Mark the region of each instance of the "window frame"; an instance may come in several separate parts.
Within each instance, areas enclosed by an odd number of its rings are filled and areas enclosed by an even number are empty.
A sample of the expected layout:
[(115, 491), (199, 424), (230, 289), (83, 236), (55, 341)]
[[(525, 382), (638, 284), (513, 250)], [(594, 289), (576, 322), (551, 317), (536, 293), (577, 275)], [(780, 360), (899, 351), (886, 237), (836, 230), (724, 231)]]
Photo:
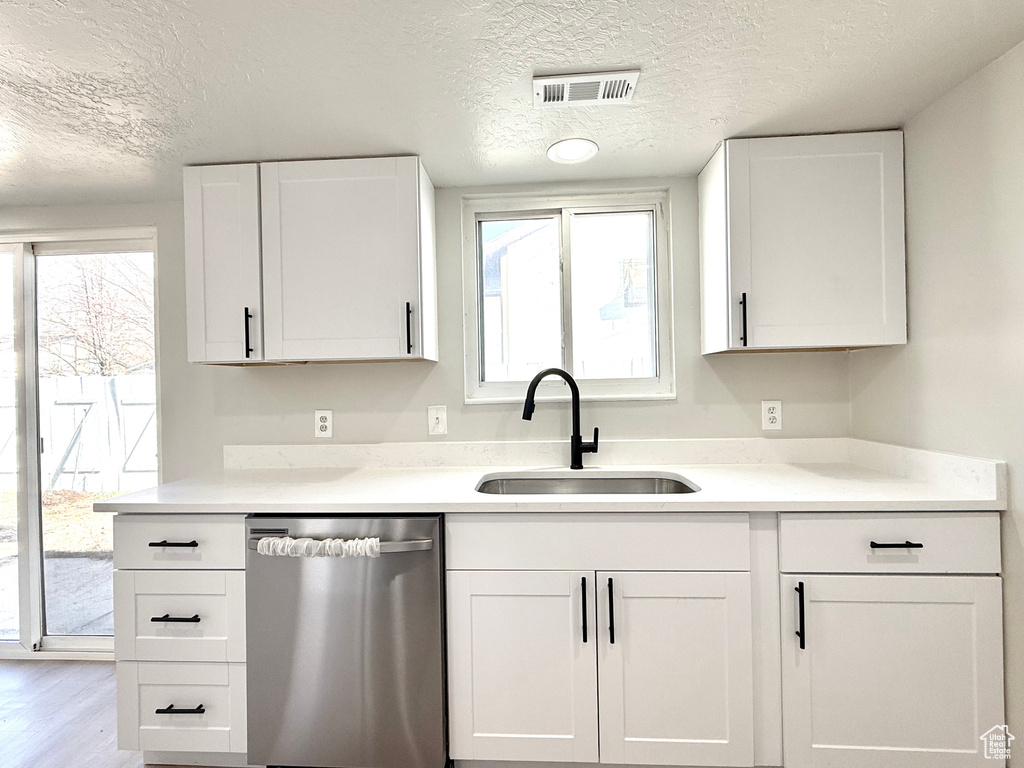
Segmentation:
[[(482, 285), (480, 279), (480, 221), (507, 219), (512, 216), (527, 218), (558, 217), (560, 222), (562, 353), (563, 365), (572, 373), (571, 281), (572, 265), (569, 223), (571, 215), (578, 213), (651, 212), (653, 217), (654, 279), (657, 375), (651, 378), (607, 379), (580, 379), (579, 383), (582, 400), (675, 400), (673, 277), (668, 220), (670, 191), (666, 188), (618, 193), (547, 195), (467, 195), (462, 198), (463, 236), (464, 378), (466, 404), (521, 402), (528, 382), (487, 382), (483, 380)], [(538, 400), (565, 400), (570, 396), (562, 381), (547, 380), (538, 387)]]

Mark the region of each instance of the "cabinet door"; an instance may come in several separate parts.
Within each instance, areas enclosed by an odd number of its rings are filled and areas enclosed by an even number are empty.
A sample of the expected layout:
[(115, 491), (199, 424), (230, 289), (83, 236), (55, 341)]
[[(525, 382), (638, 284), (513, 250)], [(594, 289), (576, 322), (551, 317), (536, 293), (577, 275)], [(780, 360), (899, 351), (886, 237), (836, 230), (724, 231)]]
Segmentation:
[(594, 572), (520, 572), (452, 571), (448, 573), (448, 619), (450, 751), (454, 759), (592, 762), (598, 761), (597, 669), (596, 662), (597, 631), (594, 625)]
[(259, 195), (256, 164), (190, 167), (184, 169), (184, 198), (186, 265), (186, 310), (188, 358), (190, 362), (239, 363), (262, 360), (262, 304), (261, 300)]
[(753, 766), (753, 702), (750, 573), (601, 572), (597, 573), (600, 650), (600, 758), (602, 763), (662, 765)]
[[(1003, 762), (984, 758), (981, 736), (992, 727), (1003, 724), (1001, 593), (999, 577), (869, 576), (783, 576), (782, 581), (784, 764), (789, 768), (932, 768), (936, 766), (993, 766)], [(804, 649), (795, 633), (800, 625), (800, 584), (803, 596)]]
[[(727, 142), (729, 273), (731, 277), (731, 348), (839, 347), (906, 343), (903, 157), (902, 132), (890, 132), (736, 140)], [(746, 314), (746, 345), (741, 341)]]
[(263, 239), (264, 329), (267, 360), (319, 360), (398, 359), (416, 356), (420, 350), (417, 334), (420, 313), (419, 160), (413, 157), (266, 163), (260, 165)]

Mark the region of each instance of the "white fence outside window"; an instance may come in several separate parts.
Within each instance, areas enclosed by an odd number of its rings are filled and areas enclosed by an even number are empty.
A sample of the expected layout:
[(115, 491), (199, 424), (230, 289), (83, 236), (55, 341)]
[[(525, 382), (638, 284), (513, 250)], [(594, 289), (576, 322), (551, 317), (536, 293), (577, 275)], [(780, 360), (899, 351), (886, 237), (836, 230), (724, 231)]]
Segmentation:
[[(43, 441), (41, 476), (43, 490), (74, 490), (95, 493), (122, 493), (157, 485), (157, 460), (155, 375), (149, 373), (109, 377), (97, 376), (42, 377), (39, 383), (40, 435)], [(17, 486), (17, 468), (14, 402), (10, 399), (0, 405), (0, 489), (14, 491)]]

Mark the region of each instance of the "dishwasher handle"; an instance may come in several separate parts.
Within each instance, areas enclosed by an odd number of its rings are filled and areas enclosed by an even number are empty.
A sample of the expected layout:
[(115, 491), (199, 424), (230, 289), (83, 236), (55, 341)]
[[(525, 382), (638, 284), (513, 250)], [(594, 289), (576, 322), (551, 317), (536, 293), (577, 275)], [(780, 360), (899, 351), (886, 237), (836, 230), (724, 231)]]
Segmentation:
[[(380, 542), (380, 554), (402, 553), (433, 550), (434, 546), (433, 539), (418, 539), (416, 540), (398, 541)], [(249, 550), (256, 551), (258, 543), (261, 537), (249, 537), (247, 546)]]

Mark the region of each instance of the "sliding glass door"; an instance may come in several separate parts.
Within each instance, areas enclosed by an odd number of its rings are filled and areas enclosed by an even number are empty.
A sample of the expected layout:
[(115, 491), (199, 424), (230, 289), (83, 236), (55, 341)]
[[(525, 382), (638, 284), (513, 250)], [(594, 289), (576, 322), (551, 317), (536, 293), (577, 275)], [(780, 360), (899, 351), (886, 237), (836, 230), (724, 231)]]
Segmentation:
[(17, 641), (20, 633), (18, 541), (18, 457), (16, 427), (16, 364), (14, 325), (14, 262), (12, 249), (0, 245), (0, 447), (0, 538), (0, 641)]
[[(0, 401), (0, 420), (8, 408), (20, 437), (13, 461), (15, 474), (23, 462), (20, 487), (24, 496), (16, 514), (0, 511), (0, 639), (19, 639), (23, 647), (37, 649), (109, 649), (113, 629), (111, 516), (92, 513), (93, 502), (158, 483), (154, 313), (154, 254), (148, 240), (113, 241), (37, 242), (22, 247), (21, 292), (15, 279), (11, 307), (23, 326), (11, 345), (22, 356), (12, 387), (21, 397)], [(21, 557), (30, 561), (6, 566), (18, 556), (3, 549), (9, 528), (21, 531)], [(9, 472), (12, 461), (0, 451), (0, 473)], [(0, 356), (3, 352), (4, 327), (0, 324)]]

